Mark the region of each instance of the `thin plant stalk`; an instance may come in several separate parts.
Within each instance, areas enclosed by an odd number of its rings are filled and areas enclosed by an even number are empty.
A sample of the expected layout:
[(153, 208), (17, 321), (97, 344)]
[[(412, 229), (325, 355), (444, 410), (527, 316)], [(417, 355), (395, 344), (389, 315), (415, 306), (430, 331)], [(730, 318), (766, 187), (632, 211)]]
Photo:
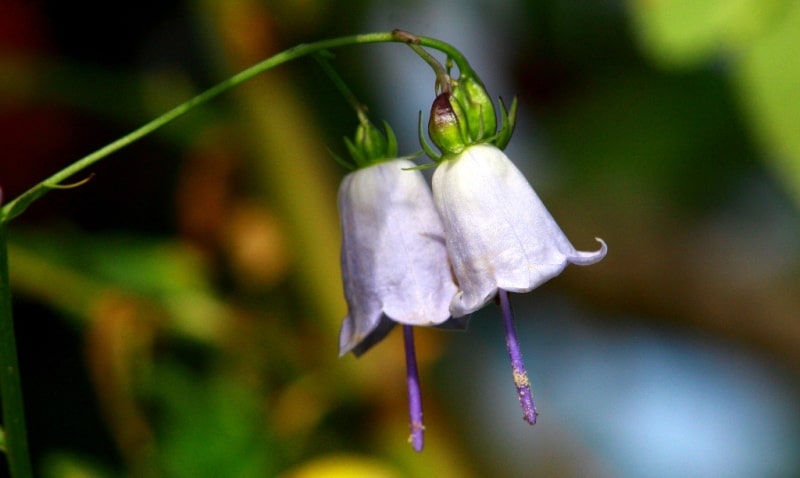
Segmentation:
[(7, 225), (0, 222), (0, 393), (2, 397), (3, 423), (5, 434), (5, 447), (11, 476), (15, 478), (29, 478), (33, 477), (29, 457), (23, 401), (12, 314), (11, 295), (9, 276), (7, 240)]
[(29, 205), (51, 190), (79, 186), (88, 179), (65, 185), (64, 181), (112, 154), (146, 136), (236, 86), (272, 68), (307, 55), (345, 46), (395, 42), (435, 49), (445, 53), (449, 59), (455, 62), (461, 72), (472, 71), (464, 56), (453, 46), (445, 42), (427, 37), (419, 37), (399, 30), (395, 31), (348, 36), (295, 46), (262, 61), (234, 75), (170, 110), (140, 127), (64, 168), (7, 203), (0, 210), (0, 302), (0, 389), (5, 435), (5, 446), (12, 478), (28, 478), (32, 477), (27, 441), (22, 394), (13, 324), (6, 235), (8, 223), (27, 209)]
[(391, 32), (373, 33), (349, 36), (297, 45), (260, 62), (234, 75), (170, 110), (128, 134), (78, 160), (46, 179), (5, 205), (0, 211), (0, 222), (7, 222), (21, 213), (34, 201), (53, 189), (71, 187), (62, 185), (64, 181), (102, 159), (144, 137), (182, 116), (190, 111), (238, 85), (272, 68), (301, 57), (338, 47), (376, 43), (398, 42), (428, 47), (441, 51), (454, 61), (462, 73), (472, 71), (466, 58), (452, 45), (436, 39), (412, 35), (406, 32), (396, 30)]

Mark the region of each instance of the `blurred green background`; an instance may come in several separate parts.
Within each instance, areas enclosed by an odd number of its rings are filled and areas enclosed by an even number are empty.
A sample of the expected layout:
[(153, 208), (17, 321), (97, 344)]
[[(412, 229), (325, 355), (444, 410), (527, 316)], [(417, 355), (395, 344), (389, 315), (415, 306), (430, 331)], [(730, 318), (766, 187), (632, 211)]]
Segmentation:
[[(399, 477), (403, 476), (734, 477), (800, 476), (800, 214), (800, 2), (785, 0), (618, 0), (386, 1), (274, 0), (109, 2), (89, 5), (51, 0), (4, 0), (0, 5), (0, 181), (5, 199), (13, 198), (45, 177), (250, 64), (298, 43), (362, 32), (401, 29), (450, 41), (467, 55), (493, 95), (520, 99), (519, 127), (507, 151), (528, 177), (577, 248), (593, 249), (595, 235), (609, 242), (609, 257), (591, 268), (574, 268), (532, 293), (514, 297), (520, 334), (541, 417), (533, 429), (521, 420), (495, 307), (476, 313), (467, 334), (417, 329), (427, 432), (426, 451), (416, 455), (409, 446), (402, 344), (398, 332), (361, 358), (337, 358), (337, 332), (345, 310), (339, 276), (336, 190), (343, 173), (325, 148), (343, 153), (341, 137), (353, 133), (357, 118), (313, 60), (302, 60), (266, 73), (92, 168), (93, 180), (78, 189), (49, 193), (12, 224), (10, 251), (14, 307), (31, 449), (37, 474), (48, 478), (131, 476), (198, 477)], [(379, 121), (386, 118), (398, 133), (402, 155), (416, 152), (417, 115), (433, 101), (433, 74), (402, 45), (375, 45), (336, 50), (334, 64)]]

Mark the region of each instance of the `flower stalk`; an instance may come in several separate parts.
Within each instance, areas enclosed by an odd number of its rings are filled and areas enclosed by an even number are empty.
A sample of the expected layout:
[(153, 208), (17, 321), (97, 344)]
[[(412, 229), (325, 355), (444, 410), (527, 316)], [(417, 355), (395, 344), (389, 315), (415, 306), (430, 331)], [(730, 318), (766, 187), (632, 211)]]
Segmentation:
[(442, 93), (451, 93), (451, 78), (447, 69), (426, 50), (420, 46), (420, 42), (418, 38), (406, 32), (401, 32), (395, 31), (400, 38), (405, 38), (409, 47), (419, 56), (433, 69), (436, 76), (435, 90), (437, 94)]
[(103, 159), (181, 117), (193, 109), (202, 105), (233, 88), (270, 69), (296, 59), (316, 53), (346, 46), (382, 43), (411, 43), (441, 51), (454, 61), (460, 71), (472, 71), (466, 58), (452, 45), (437, 39), (421, 36), (416, 36), (400, 30), (347, 36), (294, 46), (260, 62), (226, 79), (120, 138), (76, 161), (44, 180), (9, 202), (0, 209), (0, 222), (6, 223), (23, 212), (32, 203), (53, 189), (57, 189), (67, 179)]
[[(274, 67), (305, 56), (345, 46), (381, 43), (400, 43), (413, 44), (413, 48), (427, 47), (441, 51), (463, 71), (472, 71), (464, 56), (453, 46), (440, 40), (413, 35), (399, 30), (348, 36), (295, 46), (262, 61), (228, 78), (114, 141), (79, 159), (35, 185), (0, 208), (0, 399), (2, 399), (4, 439), (2, 445), (7, 452), (10, 471), (13, 478), (27, 478), (32, 476), (27, 443), (27, 436), (12, 314), (6, 236), (8, 223), (21, 214), (35, 201), (54, 189), (62, 189), (81, 185), (86, 180), (71, 184), (64, 184), (68, 179), (114, 153), (148, 135), (240, 84)], [(357, 143), (370, 155), (379, 150), (396, 149), (391, 131), (386, 129), (388, 140), (381, 142), (366, 122), (362, 121), (364, 136)], [(419, 414), (412, 417), (412, 440), (416, 449), (422, 448), (421, 403), (416, 379), (417, 390), (411, 411), (418, 410)], [(409, 377), (417, 377), (415, 360), (409, 372)], [(366, 118), (364, 112), (359, 110), (360, 119)], [(364, 337), (355, 337), (355, 343), (360, 342)], [(443, 72), (436, 70), (437, 77), (441, 77)], [(372, 337), (379, 341), (380, 332)], [(409, 345), (413, 353), (413, 339)], [(362, 350), (368, 348), (368, 342)]]
[(29, 478), (33, 476), (29, 457), (22, 391), (12, 314), (11, 295), (9, 276), (7, 238), (7, 225), (0, 222), (0, 397), (2, 398), (3, 422), (5, 433), (5, 447), (11, 476), (15, 478)]

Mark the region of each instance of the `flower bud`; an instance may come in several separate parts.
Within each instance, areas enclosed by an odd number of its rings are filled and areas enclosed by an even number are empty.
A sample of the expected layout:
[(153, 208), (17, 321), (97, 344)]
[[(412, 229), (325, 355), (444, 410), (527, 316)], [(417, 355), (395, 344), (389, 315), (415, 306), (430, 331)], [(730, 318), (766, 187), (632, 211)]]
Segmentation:
[[(396, 143), (392, 144), (387, 140), (386, 136), (369, 122), (359, 124), (355, 136), (355, 144), (363, 153), (367, 157), (373, 159), (385, 159), (397, 157), (397, 147)], [(393, 151), (392, 149), (390, 146), (394, 146)]]
[(458, 154), (468, 145), (470, 140), (464, 113), (458, 102), (453, 100), (451, 93), (445, 92), (437, 96), (432, 105), (428, 127), (428, 131), (432, 141), (444, 154)]
[(398, 148), (396, 138), (391, 128), (388, 124), (384, 123), (386, 134), (378, 130), (372, 123), (367, 120), (362, 120), (357, 129), (353, 141), (348, 138), (344, 138), (346, 145), (355, 165), (356, 169), (365, 167), (397, 157)]

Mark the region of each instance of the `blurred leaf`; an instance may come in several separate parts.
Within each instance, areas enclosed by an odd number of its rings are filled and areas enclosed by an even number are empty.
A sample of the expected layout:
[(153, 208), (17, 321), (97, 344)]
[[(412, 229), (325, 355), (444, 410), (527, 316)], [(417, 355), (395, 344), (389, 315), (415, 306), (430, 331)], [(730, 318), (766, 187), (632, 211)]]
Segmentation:
[[(181, 71), (112, 71), (95, 65), (37, 56), (25, 57), (18, 55), (0, 55), (0, 105), (9, 104), (20, 105), (54, 104), (68, 107), (128, 126), (133, 127), (145, 122), (190, 98), (199, 92)], [(153, 134), (173, 144), (184, 145), (195, 140), (208, 125), (218, 123), (223, 113), (213, 105), (205, 105), (169, 127), (160, 129)]]
[(64, 230), (20, 231), (15, 229), (9, 242), (12, 280), (14, 287), (44, 300), (52, 306), (84, 320), (90, 316), (92, 308), (103, 293), (112, 291), (126, 293), (151, 300), (162, 306), (172, 320), (167, 326), (180, 334), (198, 340), (213, 341), (224, 327), (224, 318), (230, 313), (222, 302), (216, 297), (200, 258), (187, 246), (175, 241), (166, 239), (125, 236), (91, 236)]
[(46, 457), (42, 466), (43, 470), (43, 476), (47, 478), (107, 478), (115, 475), (109, 471), (103, 469), (97, 465), (85, 459), (70, 455), (58, 453)]
[(152, 397), (157, 413), (158, 468), (165, 477), (221, 477), (275, 476), (276, 448), (269, 435), (260, 397), (230, 375), (220, 375), (202, 376), (174, 363), (161, 363), (155, 370), (156, 378), (152, 392)]
[(5, 433), (2, 427), (0, 427), (0, 452), (6, 453), (6, 440)]
[(87, 274), (145, 294), (167, 294), (206, 287), (202, 265), (189, 249), (174, 241), (165, 239), (124, 235), (86, 235), (73, 231), (61, 230), (14, 231), (14, 241), (58, 264), (78, 268)]
[[(583, 184), (612, 188), (622, 185), (634, 185), (638, 191), (647, 191), (655, 197), (667, 198), (679, 205), (688, 206), (711, 202), (731, 185), (731, 181), (751, 166), (752, 150), (740, 125), (722, 79), (710, 73), (673, 75), (657, 74), (643, 70), (633, 69), (598, 78), (570, 103), (564, 106), (554, 115), (543, 118), (556, 154), (574, 169), (572, 173), (581, 179)], [(596, 191), (603, 195), (609, 191)]]
[[(336, 168), (321, 140), (322, 135), (313, 108), (320, 95), (312, 95), (281, 68), (230, 92), (239, 122), (238, 129), (243, 135), (243, 148), (254, 160), (250, 165), (250, 177), (262, 200), (269, 201), (285, 221), (286, 232), (292, 239), (292, 249), (303, 252), (294, 257), (291, 281), (296, 290), (314, 292), (307, 295), (304, 304), (314, 321), (330, 336), (338, 334), (341, 318), (345, 313), (339, 263), (339, 228), (336, 209), (336, 183), (341, 172)], [(248, 0), (240, 2), (203, 2), (202, 21), (211, 27), (219, 49), (231, 64), (226, 69), (244, 68), (271, 49), (279, 50), (285, 47), (269, 35), (263, 35), (271, 30), (269, 3)], [(243, 35), (242, 25), (247, 25), (247, 34)]]
[(777, 26), (744, 53), (733, 72), (740, 88), (740, 99), (746, 107), (751, 125), (760, 139), (767, 153), (766, 158), (774, 169), (775, 175), (794, 196), (796, 203), (800, 203), (800, 96), (800, 3), (794, 2), (793, 7)]
[(780, 21), (787, 6), (793, 3), (789, 0), (628, 0), (631, 13), (644, 50), (660, 64), (664, 66), (691, 67), (707, 60), (713, 55), (722, 52), (734, 52), (748, 45), (771, 28), (776, 22)]

